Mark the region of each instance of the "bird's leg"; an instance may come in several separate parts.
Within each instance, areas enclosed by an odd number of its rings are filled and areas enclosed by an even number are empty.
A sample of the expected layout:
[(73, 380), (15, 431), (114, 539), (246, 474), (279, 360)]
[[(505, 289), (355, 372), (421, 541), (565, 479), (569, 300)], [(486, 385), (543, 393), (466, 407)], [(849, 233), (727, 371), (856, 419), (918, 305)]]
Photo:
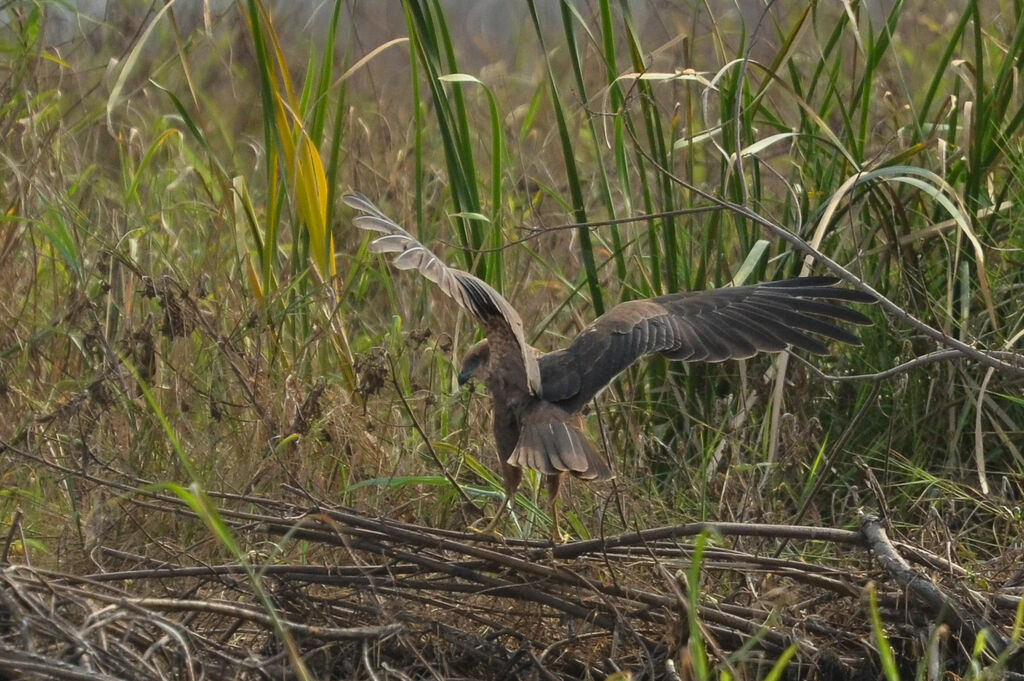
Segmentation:
[(552, 543), (556, 545), (568, 543), (571, 539), (570, 535), (561, 532), (559, 521), (559, 502), (557, 498), (553, 498), (551, 502), (552, 528), (552, 533), (551, 537)]
[(519, 467), (512, 466), (502, 462), (501, 468), (504, 480), (505, 496), (503, 501), (497, 512), (485, 528), (479, 529), (471, 525), (468, 527), (469, 531), (479, 534), (485, 535), (489, 535), (496, 538), (501, 538), (501, 534), (497, 530), (498, 524), (513, 500), (522, 478), (522, 471)]
[(467, 528), (472, 532), (483, 535), (488, 535), (500, 539), (502, 535), (497, 531), (497, 527), (509, 504), (512, 497), (506, 492), (504, 499), (496, 514), (492, 518), (485, 528), (481, 529), (471, 525)]
[(564, 473), (559, 474), (546, 476), (546, 480), (551, 506), (552, 528), (552, 543), (557, 545), (567, 543), (571, 540), (571, 536), (566, 533), (562, 533), (559, 522), (559, 504), (558, 495)]

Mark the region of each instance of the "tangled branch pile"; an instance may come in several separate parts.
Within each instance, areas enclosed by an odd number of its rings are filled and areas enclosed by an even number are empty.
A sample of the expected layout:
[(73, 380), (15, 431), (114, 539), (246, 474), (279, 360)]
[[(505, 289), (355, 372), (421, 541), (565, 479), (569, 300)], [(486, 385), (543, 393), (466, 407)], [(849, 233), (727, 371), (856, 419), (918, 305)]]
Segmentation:
[[(369, 679), (458, 678), (605, 678), (619, 670), (644, 679), (685, 678), (706, 658), (731, 667), (735, 678), (761, 678), (780, 656), (793, 654), (786, 672), (795, 677), (843, 679), (875, 678), (882, 662), (869, 603), (874, 600), (898, 669), (912, 676), (922, 663), (963, 674), (975, 651), (1006, 669), (1007, 678), (1023, 678), (1024, 655), (1010, 633), (1021, 611), (1019, 594), (978, 592), (963, 568), (921, 549), (891, 541), (879, 521), (864, 515), (860, 531), (754, 524), (691, 524), (562, 545), (517, 541), (504, 543), (334, 510), (307, 510), (265, 501), (262, 514), (219, 509), (220, 517), (237, 533), (258, 532), (303, 549), (310, 562), (283, 564), (254, 557), (228, 565), (174, 565), (103, 548), (97, 550), (131, 568), (79, 577), (9, 564), (0, 573), (0, 670), (7, 678), (112, 679), (327, 678)], [(188, 512), (178, 500), (158, 496), (145, 504), (176, 513)], [(830, 555), (818, 561), (777, 557), (787, 545), (803, 556)]]

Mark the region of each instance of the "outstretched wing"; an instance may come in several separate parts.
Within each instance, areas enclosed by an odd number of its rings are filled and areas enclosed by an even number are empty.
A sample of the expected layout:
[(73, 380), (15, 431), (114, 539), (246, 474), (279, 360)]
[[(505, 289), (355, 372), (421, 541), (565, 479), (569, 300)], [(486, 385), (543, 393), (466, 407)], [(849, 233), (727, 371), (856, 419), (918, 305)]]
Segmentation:
[(710, 291), (674, 294), (650, 299), (622, 303), (588, 325), (567, 348), (540, 357), (543, 398), (573, 412), (581, 408), (622, 371), (643, 355), (658, 352), (673, 360), (713, 362), (750, 357), (758, 352), (781, 351), (789, 345), (816, 354), (829, 354), (826, 345), (807, 334), (811, 333), (853, 345), (860, 345), (860, 339), (834, 322), (845, 322), (856, 325), (871, 325), (870, 318), (839, 303), (874, 303), (876, 298), (859, 291), (836, 287), (840, 280), (832, 277), (807, 277)]
[(400, 269), (414, 269), (431, 281), (484, 325), (494, 353), (496, 348), (513, 344), (518, 347), (525, 373), (525, 383), (532, 395), (540, 392), (540, 372), (535, 354), (526, 341), (522, 322), (518, 313), (502, 295), (482, 280), (464, 271), (449, 267), (408, 232), (385, 215), (364, 195), (356, 193), (343, 196), (345, 204), (366, 214), (355, 218), (354, 223), (358, 228), (385, 234), (371, 242), (369, 250), (375, 253), (397, 253), (393, 260), (394, 266)]

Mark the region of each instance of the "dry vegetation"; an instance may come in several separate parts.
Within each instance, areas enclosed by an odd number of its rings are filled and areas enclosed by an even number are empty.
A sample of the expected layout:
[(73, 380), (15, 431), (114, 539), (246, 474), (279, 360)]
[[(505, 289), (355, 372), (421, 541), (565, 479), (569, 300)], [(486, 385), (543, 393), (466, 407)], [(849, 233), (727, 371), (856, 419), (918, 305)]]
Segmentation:
[[(1022, 156), (1024, 25), (1016, 2), (967, 3), (956, 12), (924, 3), (778, 3), (776, 8), (636, 3), (630, 16), (616, 3), (359, 3), (265, 10), (256, 0), (228, 7), (127, 3), (98, 20), (43, 1), (1, 6), (0, 125), (0, 530), (0, 674), (3, 678), (702, 679), (1024, 679), (1024, 469)], [(884, 297), (860, 346), (806, 364), (791, 356), (687, 368), (655, 359), (629, 370), (593, 407), (587, 423), (619, 475), (613, 482), (564, 490), (571, 544), (550, 547), (546, 498), (530, 478), (498, 543), (463, 531), (500, 501), (484, 393), (455, 390), (453, 362), (478, 331), (428, 284), (369, 255), (339, 195), (360, 189), (448, 259), (490, 281), (517, 305), (538, 348), (559, 347), (597, 313), (621, 300), (799, 274), (808, 242), (819, 255), (814, 274), (843, 269)]]

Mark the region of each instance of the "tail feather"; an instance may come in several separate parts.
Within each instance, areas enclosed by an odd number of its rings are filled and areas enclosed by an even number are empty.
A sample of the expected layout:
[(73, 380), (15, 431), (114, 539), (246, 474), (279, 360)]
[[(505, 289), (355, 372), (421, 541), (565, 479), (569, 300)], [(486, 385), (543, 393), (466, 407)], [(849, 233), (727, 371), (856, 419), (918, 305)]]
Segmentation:
[(524, 414), (516, 447), (506, 463), (514, 466), (531, 468), (547, 475), (568, 473), (585, 480), (608, 480), (615, 476), (582, 431), (582, 422), (578, 415), (574, 415), (547, 403)]

